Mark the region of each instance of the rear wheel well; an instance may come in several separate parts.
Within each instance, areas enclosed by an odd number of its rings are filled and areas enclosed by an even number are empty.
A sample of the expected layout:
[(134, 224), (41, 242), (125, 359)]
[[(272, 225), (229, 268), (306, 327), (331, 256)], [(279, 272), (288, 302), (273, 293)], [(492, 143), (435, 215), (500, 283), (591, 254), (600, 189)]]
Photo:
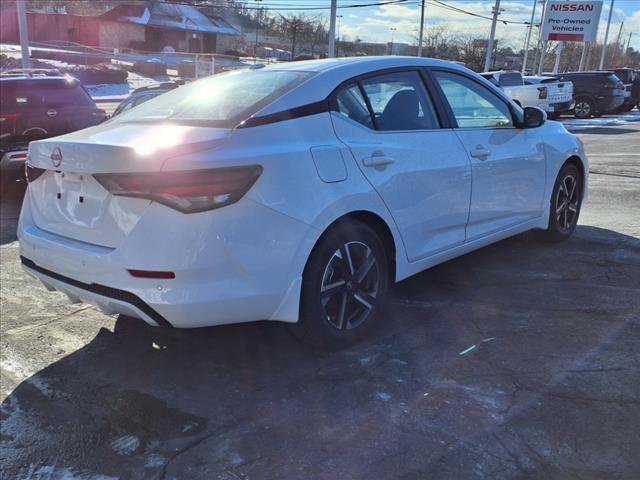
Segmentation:
[(392, 232), (387, 224), (381, 217), (374, 213), (369, 211), (353, 211), (338, 218), (327, 227), (320, 238), (324, 236), (330, 231), (335, 228), (353, 221), (362, 223), (370, 227), (377, 233), (383, 244), (389, 260), (389, 265), (390, 281), (394, 284), (396, 275), (396, 247)]
[(565, 164), (573, 164), (578, 170), (581, 176), (581, 180), (584, 182), (585, 175), (584, 166), (584, 165), (581, 159), (577, 156), (572, 156), (566, 160)]

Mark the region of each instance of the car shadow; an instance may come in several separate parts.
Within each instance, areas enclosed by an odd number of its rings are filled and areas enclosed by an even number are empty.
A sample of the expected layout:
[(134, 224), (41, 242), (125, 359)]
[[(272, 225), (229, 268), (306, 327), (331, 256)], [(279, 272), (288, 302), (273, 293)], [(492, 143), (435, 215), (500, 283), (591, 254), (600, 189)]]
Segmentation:
[(23, 198), (25, 193), (25, 185), (19, 183), (14, 186), (0, 191), (0, 245), (17, 240), (16, 233), (19, 216)]
[(631, 133), (635, 133), (638, 131), (636, 130), (617, 127), (595, 126), (590, 126), (588, 127), (582, 127), (573, 129), (574, 133), (587, 134), (610, 135), (621, 135)]
[[(533, 234), (520, 235), (433, 268), (395, 286), (382, 316), (382, 325), (371, 337), (354, 347), (336, 352), (316, 350), (295, 340), (283, 324), (266, 322), (177, 331), (155, 329), (129, 318), (119, 317), (112, 332), (103, 327), (88, 344), (41, 370), (18, 385), (1, 403), (3, 478), (77, 478), (98, 474), (124, 478), (163, 478), (174, 470), (182, 478), (245, 478), (235, 470), (253, 468), (256, 478), (332, 478), (315, 469), (335, 454), (346, 455), (356, 476), (366, 477), (382, 470), (384, 479), (393, 473), (369, 458), (396, 452), (396, 445), (369, 444), (369, 439), (391, 434), (398, 447), (421, 458), (424, 451), (443, 455), (459, 438), (474, 442), (493, 417), (512, 410), (501, 403), (507, 395), (490, 380), (482, 388), (495, 388), (475, 395), (460, 386), (461, 378), (482, 378), (489, 373), (508, 375), (492, 363), (509, 362), (512, 368), (529, 361), (527, 351), (535, 347), (537, 357), (557, 352), (561, 340), (551, 341), (552, 352), (544, 352), (544, 344), (532, 344), (526, 318), (539, 318), (537, 329), (548, 320), (553, 305), (563, 312), (600, 302), (599, 308), (632, 308), (634, 299), (627, 298), (629, 286), (615, 279), (603, 295), (593, 291), (574, 296), (596, 278), (603, 283), (613, 261), (620, 263), (619, 276), (628, 276), (628, 283), (640, 282), (640, 239), (595, 227), (579, 226), (572, 240), (554, 245), (538, 243)], [(479, 350), (477, 367), (469, 368), (466, 351)], [(433, 402), (427, 412), (422, 405), (431, 391)], [(519, 331), (512, 335), (513, 323), (526, 321)], [(438, 460), (425, 453), (422, 465)], [(396, 436), (401, 432), (412, 440), (405, 444)], [(510, 338), (509, 348), (498, 342), (496, 338)], [(368, 461), (357, 464), (364, 451)], [(341, 446), (342, 452), (336, 452), (332, 441)], [(567, 258), (579, 258), (579, 262), (560, 261)], [(396, 465), (401, 473), (410, 466)]]

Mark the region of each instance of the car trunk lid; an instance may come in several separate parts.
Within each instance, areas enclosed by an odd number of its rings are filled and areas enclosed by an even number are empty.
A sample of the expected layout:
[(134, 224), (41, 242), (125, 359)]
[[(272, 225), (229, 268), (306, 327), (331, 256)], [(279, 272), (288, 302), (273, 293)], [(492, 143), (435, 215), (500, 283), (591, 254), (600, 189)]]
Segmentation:
[(29, 150), (29, 165), (46, 171), (30, 184), (28, 193), (31, 199), (33, 219), (36, 225), (47, 232), (83, 242), (113, 248), (117, 248), (139, 221), (151, 202), (145, 199), (114, 196), (101, 185), (92, 175), (102, 173), (157, 172), (161, 170), (166, 159), (194, 150), (213, 148), (228, 136), (230, 130), (176, 125), (122, 124), (113, 125), (107, 124), (63, 136), (31, 143)]

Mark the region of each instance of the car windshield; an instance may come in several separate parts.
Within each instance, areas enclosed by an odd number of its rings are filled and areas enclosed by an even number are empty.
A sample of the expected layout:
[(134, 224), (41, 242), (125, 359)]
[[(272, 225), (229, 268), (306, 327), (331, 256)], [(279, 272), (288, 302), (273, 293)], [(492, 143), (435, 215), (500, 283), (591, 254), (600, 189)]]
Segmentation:
[(292, 89), (310, 76), (311, 72), (283, 71), (257, 71), (249, 70), (224, 73), (212, 76), (168, 92), (114, 118), (111, 123), (140, 122), (163, 122), (167, 121), (185, 124), (194, 124), (225, 128), (231, 128), (246, 119), (277, 98)]

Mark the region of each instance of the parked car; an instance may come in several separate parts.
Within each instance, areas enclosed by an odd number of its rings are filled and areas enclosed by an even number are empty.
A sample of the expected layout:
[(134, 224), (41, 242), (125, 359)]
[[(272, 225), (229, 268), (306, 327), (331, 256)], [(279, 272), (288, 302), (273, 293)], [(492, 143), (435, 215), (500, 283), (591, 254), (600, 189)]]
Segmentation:
[(166, 82), (158, 84), (142, 87), (135, 90), (125, 99), (117, 107), (112, 116), (116, 116), (130, 109), (162, 94), (177, 88), (183, 84), (183, 82)]
[(24, 167), (28, 152), (28, 142), (14, 142), (10, 143), (0, 143), (0, 190), (4, 193), (17, 186), (16, 183), (21, 183), (25, 181), (24, 172)]
[(607, 71), (589, 71), (585, 72), (570, 72), (555, 74), (561, 81), (569, 81), (573, 83), (573, 91), (575, 104), (573, 112), (575, 117), (582, 119), (614, 112), (623, 104), (625, 96), (624, 86), (620, 80), (614, 73)]
[(527, 77), (534, 80), (526, 81), (519, 71), (495, 71), (480, 74), (485, 78), (501, 88), (520, 106), (536, 106), (546, 111), (550, 118), (557, 118), (560, 114), (572, 109), (573, 87), (570, 82), (561, 82), (556, 78), (551, 77), (542, 79), (538, 77)]
[(631, 111), (636, 106), (640, 100), (639, 96), (636, 89), (635, 95), (633, 90), (637, 75), (634, 69), (628, 68), (616, 68), (612, 70), (624, 85), (625, 91), (625, 97), (624, 102), (620, 108), (619, 106), (620, 111), (625, 112)]
[(295, 333), (316, 344), (333, 347), (352, 343), (372, 328), (391, 283), (478, 248), (534, 228), (548, 241), (563, 241), (573, 233), (587, 189), (588, 163), (581, 142), (557, 122), (546, 122), (546, 113), (535, 107), (519, 108), (504, 92), (473, 72), (450, 62), (414, 57), (358, 57), (272, 65), (262, 69), (218, 74), (161, 95), (94, 128), (31, 143), (29, 150), (28, 187), (18, 228), (22, 262), (27, 271), (72, 300), (97, 304), (102, 311), (136, 317), (158, 327), (192, 327), (268, 319), (290, 322)]
[[(60, 135), (101, 123), (105, 118), (105, 112), (98, 108), (78, 80), (61, 74), (55, 70), (36, 69), (32, 70), (13, 70), (0, 75), (0, 151), (11, 151), (32, 140)], [(3, 161), (1, 165), (3, 183), (8, 184), (24, 178), (18, 161)]]

